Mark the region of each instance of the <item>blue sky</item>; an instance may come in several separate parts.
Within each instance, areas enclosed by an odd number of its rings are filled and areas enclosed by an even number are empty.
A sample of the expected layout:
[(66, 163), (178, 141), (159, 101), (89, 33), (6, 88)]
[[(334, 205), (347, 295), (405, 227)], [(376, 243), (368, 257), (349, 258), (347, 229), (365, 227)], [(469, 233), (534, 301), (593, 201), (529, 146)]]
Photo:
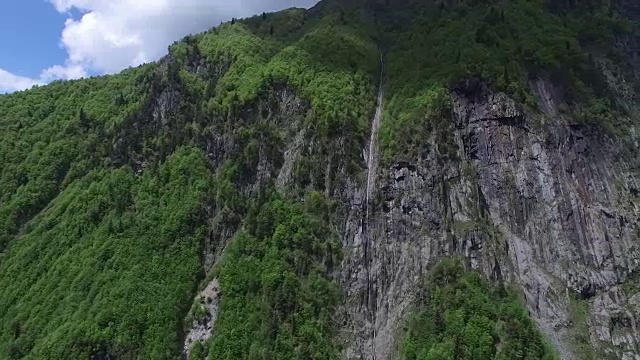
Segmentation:
[(4, 0), (0, 6), (0, 43), (3, 50), (0, 54), (0, 67), (18, 76), (38, 77), (42, 70), (54, 65), (64, 63), (66, 52), (59, 46), (60, 36), (64, 27), (66, 15), (58, 13), (52, 5), (42, 0)]
[(234, 17), (241, 17), (293, 7), (311, 7), (318, 0), (84, 0), (0, 0), (0, 89), (0, 93), (18, 91), (59, 79), (73, 79), (98, 74), (116, 73), (125, 68), (156, 60), (165, 54), (169, 44), (189, 34), (204, 31)]

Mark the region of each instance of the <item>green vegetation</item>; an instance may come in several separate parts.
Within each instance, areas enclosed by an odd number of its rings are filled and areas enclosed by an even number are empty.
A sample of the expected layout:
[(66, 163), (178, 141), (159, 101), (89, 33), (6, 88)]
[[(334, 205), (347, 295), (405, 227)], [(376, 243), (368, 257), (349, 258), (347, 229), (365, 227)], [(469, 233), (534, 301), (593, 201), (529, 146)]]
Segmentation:
[(377, 72), (379, 65), (377, 50), (371, 41), (349, 27), (334, 24), (329, 22), (303, 38), (296, 46), (287, 48), (277, 56), (270, 65), (270, 73), (276, 80), (290, 84), (299, 89), (305, 97), (309, 98), (314, 109), (323, 133), (339, 133), (346, 130), (362, 136), (368, 131), (369, 118), (372, 112), (375, 95), (373, 84), (377, 83)]
[[(389, 44), (386, 76), (387, 104), (381, 144), (385, 160), (416, 158), (422, 154), (419, 140), (424, 139), (442, 123), (433, 135), (438, 138), (451, 130), (450, 104), (446, 99), (446, 91), (463, 79), (480, 79), (495, 89), (506, 92), (525, 105), (536, 108), (536, 100), (529, 88), (529, 80), (541, 76), (551, 79), (566, 92), (566, 100), (572, 107), (572, 113), (576, 121), (608, 125), (616, 119), (616, 106), (591, 53), (614, 59), (620, 57), (612, 49), (614, 35), (628, 30), (628, 25), (612, 11), (608, 2), (587, 2), (593, 5), (585, 9), (583, 4), (574, 8), (554, 2), (557, 13), (550, 11), (545, 1), (519, 0), (481, 0), (461, 2), (454, 6), (422, 6), (422, 11), (409, 26), (387, 25), (385, 42)], [(446, 150), (441, 152), (447, 157), (452, 157)]]
[[(183, 323), (199, 279), (203, 278), (201, 263), (202, 244), (206, 237), (205, 217), (211, 209), (224, 228), (243, 228), (235, 236), (218, 271), (223, 294), (218, 331), (210, 344), (198, 344), (195, 357), (209, 353), (216, 358), (237, 358), (273, 355), (277, 357), (336, 358), (339, 351), (332, 342), (336, 330), (331, 317), (339, 299), (339, 290), (330, 275), (340, 260), (340, 244), (329, 226), (329, 201), (316, 193), (306, 194), (304, 203), (282, 199), (263, 188), (259, 199), (249, 195), (244, 187), (253, 182), (261, 155), (277, 165), (282, 162), (283, 141), (290, 130), (280, 128), (266, 118), (246, 119), (246, 110), (264, 104), (277, 86), (287, 85), (312, 106), (301, 124), (285, 124), (291, 128), (303, 127), (324, 146), (305, 155), (309, 165), (330, 154), (330, 142), (344, 136), (345, 151), (358, 158), (374, 103), (379, 57), (362, 14), (345, 19), (335, 16), (307, 20), (300, 10), (227, 24), (206, 33), (190, 36), (170, 47), (170, 56), (162, 62), (125, 71), (119, 75), (56, 83), (48, 86), (0, 97), (0, 282), (1, 358), (53, 359), (114, 357), (126, 359), (174, 359), (180, 354)], [(234, 145), (214, 169), (202, 151), (212, 138), (226, 136)], [(305, 32), (287, 38), (280, 26), (294, 28), (302, 13)], [(274, 32), (266, 34), (260, 20), (274, 23)]]
[(559, 359), (546, 344), (526, 310), (514, 292), (501, 285), (490, 285), (478, 274), (467, 269), (461, 259), (444, 259), (430, 273), (421, 288), (422, 292), (419, 301), (419, 314), (409, 321), (408, 327), (400, 346), (400, 357), (407, 360), (456, 359), (482, 360), (487, 359)]
[(267, 195), (251, 209), (241, 232), (235, 236), (217, 271), (223, 295), (214, 337), (209, 345), (209, 357), (215, 359), (337, 359), (338, 351), (331, 340), (336, 331), (332, 318), (339, 300), (339, 290), (329, 275), (340, 260), (340, 244), (337, 234), (333, 234), (328, 225), (329, 207), (323, 196), (317, 193), (310, 193), (303, 204), (296, 204), (281, 200), (274, 194)]
[[(191, 88), (196, 97), (205, 100), (202, 104), (204, 114), (203, 118), (221, 116), (225, 117), (215, 124), (205, 123), (197, 126), (198, 132), (207, 134), (221, 130), (228, 131), (238, 127), (245, 120), (244, 115), (248, 107), (273, 95), (274, 90), (286, 85), (312, 106), (312, 110), (305, 118), (304, 123), (291, 125), (307, 129), (307, 136), (316, 139), (318, 145), (305, 155), (305, 161), (313, 158), (315, 162), (320, 163), (332, 158), (331, 142), (342, 141), (345, 155), (334, 163), (346, 162), (345, 166), (353, 171), (359, 167), (361, 149), (366, 141), (370, 118), (373, 114), (376, 88), (379, 71), (379, 53), (371, 37), (375, 30), (372, 20), (361, 11), (354, 11), (347, 16), (331, 14), (323, 18), (303, 19), (306, 32), (285, 41), (273, 36), (266, 37), (259, 29), (281, 17), (287, 21), (297, 17), (299, 10), (291, 10), (280, 15), (270, 15), (223, 25), (206, 33), (190, 37), (172, 46), (172, 52), (178, 60), (178, 64), (188, 64), (190, 54), (200, 54), (212, 66), (210, 78), (203, 83), (193, 79), (193, 75), (182, 71), (181, 80)], [(325, 167), (306, 167), (297, 173), (304, 172), (318, 178), (324, 176)]]
[(377, 83), (377, 76), (379, 65), (377, 49), (368, 35), (368, 28), (361, 14), (353, 19), (353, 23), (344, 24), (337, 18), (330, 16), (324, 19), (292, 45), (284, 46), (276, 42), (264, 41), (240, 23), (227, 24), (204, 35), (197, 46), (205, 57), (212, 62), (229, 61), (230, 68), (216, 86), (216, 97), (210, 101), (210, 108), (217, 112), (234, 111), (240, 106), (256, 98), (264, 91), (275, 84), (287, 84), (299, 91), (302, 96), (310, 101), (315, 113), (313, 126), (319, 126), (323, 133), (349, 131), (361, 136), (368, 130), (368, 118), (372, 112), (375, 92), (373, 84)]
[(309, 18), (305, 9), (295, 8), (286, 10), (280, 12), (258, 15), (245, 19), (241, 21), (250, 31), (264, 39), (271, 41), (276, 41), (288, 45), (293, 43), (301, 38), (305, 33), (317, 24), (318, 18)]
[(141, 108), (142, 100), (141, 79), (151, 70), (149, 66), (125, 71), (117, 76), (109, 76), (69, 82), (56, 82), (44, 87), (0, 97), (0, 252), (7, 247), (21, 226), (47, 206), (61, 190), (74, 180), (84, 175), (101, 160), (100, 155), (107, 151), (109, 145), (105, 141), (105, 133)]
[[(207, 251), (225, 254), (208, 276), (220, 280), (221, 301), (214, 335), (208, 342), (194, 344), (193, 359), (338, 359), (333, 315), (342, 298), (334, 277), (341, 260), (341, 244), (335, 229), (341, 208), (332, 195), (350, 191), (354, 174), (361, 174), (380, 71), (380, 54), (385, 58), (385, 114), (380, 135), (383, 161), (413, 160), (423, 155), (425, 140), (433, 138), (442, 161), (458, 161), (453, 135), (451, 87), (461, 80), (476, 77), (534, 107), (527, 83), (534, 76), (545, 75), (562, 81), (574, 118), (588, 122), (613, 122), (615, 103), (596, 74), (590, 52), (615, 60), (615, 54), (599, 53), (624, 26), (605, 5), (586, 10), (563, 5), (549, 10), (542, 0), (465, 1), (454, 7), (425, 6), (396, 18), (393, 12), (371, 14), (361, 0), (327, 2), (314, 11), (295, 9), (231, 22), (172, 44), (166, 59), (114, 75), (62, 82), (0, 97), (0, 359), (176, 359), (181, 354), (185, 318), (203, 318), (205, 310), (197, 303), (189, 315), (194, 294), (205, 273), (203, 258)], [(420, 313), (412, 322), (402, 347), (406, 359), (459, 358), (553, 358), (513, 293), (492, 287), (454, 262), (438, 266), (426, 286)], [(292, 165), (288, 196), (276, 193), (274, 184), (295, 134), (304, 134), (299, 160)], [(482, 219), (479, 208), (475, 222), (449, 224), (454, 232), (482, 231), (500, 241), (498, 232)]]
[(383, 162), (389, 162), (396, 158), (407, 159), (414, 159), (421, 156), (421, 148), (432, 135), (442, 147), (438, 149), (442, 155), (454, 158), (457, 147), (451, 136), (452, 114), (451, 101), (448, 89), (443, 86), (435, 85), (407, 100), (400, 100), (402, 97), (393, 97), (387, 104), (387, 110), (380, 134), (380, 144)]
[(25, 230), (2, 259), (0, 266), (0, 318), (0, 352), (3, 358), (66, 359), (105, 357), (157, 359), (174, 359), (179, 350), (179, 332), (185, 304), (189, 304), (201, 270), (199, 253), (204, 229), (200, 227), (204, 219), (201, 204), (208, 194), (209, 176), (205, 158), (198, 150), (184, 149), (178, 151), (157, 169), (150, 169), (139, 179), (128, 169), (94, 170), (65, 189)]

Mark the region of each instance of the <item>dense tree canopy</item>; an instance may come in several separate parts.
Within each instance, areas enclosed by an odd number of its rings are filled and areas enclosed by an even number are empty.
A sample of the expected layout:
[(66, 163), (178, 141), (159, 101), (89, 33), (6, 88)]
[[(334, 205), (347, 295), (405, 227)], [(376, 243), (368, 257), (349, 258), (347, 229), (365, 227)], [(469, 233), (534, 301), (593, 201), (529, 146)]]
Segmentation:
[[(159, 62), (126, 70), (116, 75), (55, 83), (0, 97), (0, 359), (176, 359), (182, 351), (183, 321), (204, 278), (218, 277), (222, 295), (218, 320), (212, 339), (194, 349), (194, 358), (229, 359), (337, 359), (340, 354), (333, 315), (343, 296), (335, 278), (342, 255), (332, 185), (336, 173), (360, 174), (378, 85), (383, 84), (386, 94), (380, 141), (383, 162), (419, 158), (424, 137), (440, 138), (442, 155), (453, 159), (450, 89), (458, 81), (474, 77), (532, 107), (536, 105), (527, 83), (537, 76), (557, 78), (566, 89), (570, 115), (576, 120), (610, 125), (618, 106), (595, 69), (600, 58), (619, 66), (618, 55), (610, 46), (614, 36), (630, 29), (606, 1), (484, 0), (429, 2), (408, 0), (398, 2), (324, 1), (314, 10), (293, 9), (225, 23), (202, 34), (191, 35), (170, 46), (168, 56)], [(514, 295), (490, 285), (455, 262), (438, 266), (428, 281), (421, 306), (401, 345), (405, 359), (554, 359)], [(300, 132), (308, 139), (293, 170), (290, 193), (279, 192), (273, 181), (285, 160), (284, 150)], [(280, 120), (276, 115), (287, 91), (295, 94), (295, 115)], [(214, 239), (222, 256), (212, 269), (203, 269), (206, 245)], [(381, 57), (384, 61), (384, 79), (379, 79)]]
[(402, 358), (408, 360), (435, 360), (458, 359), (478, 360), (505, 359), (538, 359), (551, 360), (557, 358), (542, 338), (535, 325), (517, 296), (502, 284), (490, 285), (478, 274), (465, 268), (461, 259), (445, 259), (434, 268), (424, 282), (419, 300), (419, 312), (409, 323), (400, 350)]

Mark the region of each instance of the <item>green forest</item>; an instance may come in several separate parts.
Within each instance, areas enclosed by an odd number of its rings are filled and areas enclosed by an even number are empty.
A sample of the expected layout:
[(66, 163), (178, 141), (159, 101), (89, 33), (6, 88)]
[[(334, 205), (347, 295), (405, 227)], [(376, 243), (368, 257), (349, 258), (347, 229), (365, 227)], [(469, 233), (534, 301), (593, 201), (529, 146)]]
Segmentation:
[[(49, 84), (0, 97), (0, 359), (177, 359), (181, 357), (186, 318), (196, 293), (214, 277), (219, 279), (222, 298), (213, 338), (192, 348), (192, 359), (340, 359), (343, 344), (338, 341), (339, 324), (335, 316), (343, 297), (338, 279), (343, 253), (339, 226), (344, 220), (344, 205), (334, 185), (348, 176), (363, 176), (362, 149), (367, 145), (378, 85), (383, 84), (386, 98), (380, 140), (382, 164), (420, 158), (426, 136), (439, 138), (438, 152), (446, 159), (456, 159), (450, 91), (461, 81), (477, 78), (534, 110), (537, 104), (527, 82), (538, 76), (555, 78), (566, 91), (566, 113), (578, 122), (591, 124), (614, 134), (626, 131), (615, 119), (625, 110), (597, 73), (597, 54), (624, 73), (622, 59), (612, 46), (615, 37), (635, 29), (606, 1), (480, 0), (432, 2), (405, 1), (397, 8), (372, 11), (361, 1), (325, 1), (311, 10), (293, 9), (234, 20), (175, 42), (164, 59), (112, 75)], [(557, 359), (509, 284), (492, 284), (457, 260), (447, 260), (425, 277), (416, 310), (398, 344), (398, 357), (408, 360), (463, 359)], [(299, 132), (309, 140), (292, 172), (286, 192), (274, 181), (286, 158), (284, 150)], [(276, 109), (290, 88), (301, 99), (294, 113)], [(221, 254), (214, 266), (206, 269), (204, 257), (212, 249)]]
[(321, 194), (311, 193), (305, 200), (304, 205), (283, 201), (277, 194), (266, 193), (251, 208), (246, 219), (245, 228), (236, 235), (218, 267), (214, 270), (219, 279), (225, 297), (221, 305), (220, 317), (217, 321), (216, 334), (211, 343), (203, 346), (201, 353), (213, 359), (338, 359), (338, 350), (332, 341), (335, 334), (333, 319), (340, 297), (339, 289), (330, 276), (340, 261), (340, 241), (328, 226), (330, 206)]
[(534, 323), (515, 292), (503, 284), (491, 285), (478, 274), (465, 267), (464, 260), (454, 258), (444, 260), (435, 266), (421, 284), (417, 313), (408, 323), (406, 332), (400, 346), (401, 358), (406, 360), (489, 359), (532, 359), (552, 360), (559, 359), (541, 337)]

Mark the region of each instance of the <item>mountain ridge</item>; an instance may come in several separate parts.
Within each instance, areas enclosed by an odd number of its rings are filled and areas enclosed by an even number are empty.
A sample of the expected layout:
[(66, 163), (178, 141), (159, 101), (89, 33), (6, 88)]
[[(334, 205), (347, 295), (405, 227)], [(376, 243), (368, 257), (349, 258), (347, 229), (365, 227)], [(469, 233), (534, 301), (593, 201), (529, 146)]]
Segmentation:
[[(0, 356), (12, 359), (134, 359), (344, 358), (377, 359), (638, 358), (640, 336), (630, 324), (637, 324), (637, 274), (640, 223), (638, 143), (634, 64), (637, 19), (629, 23), (622, 14), (634, 14), (634, 3), (574, 2), (491, 1), (322, 2), (310, 10), (294, 9), (232, 21), (174, 43), (164, 59), (111, 76), (64, 82), (0, 97), (0, 308)], [(371, 159), (377, 139), (379, 165), (373, 175)], [(384, 82), (380, 81), (381, 55), (384, 59)], [(384, 100), (375, 95), (384, 88)]]

